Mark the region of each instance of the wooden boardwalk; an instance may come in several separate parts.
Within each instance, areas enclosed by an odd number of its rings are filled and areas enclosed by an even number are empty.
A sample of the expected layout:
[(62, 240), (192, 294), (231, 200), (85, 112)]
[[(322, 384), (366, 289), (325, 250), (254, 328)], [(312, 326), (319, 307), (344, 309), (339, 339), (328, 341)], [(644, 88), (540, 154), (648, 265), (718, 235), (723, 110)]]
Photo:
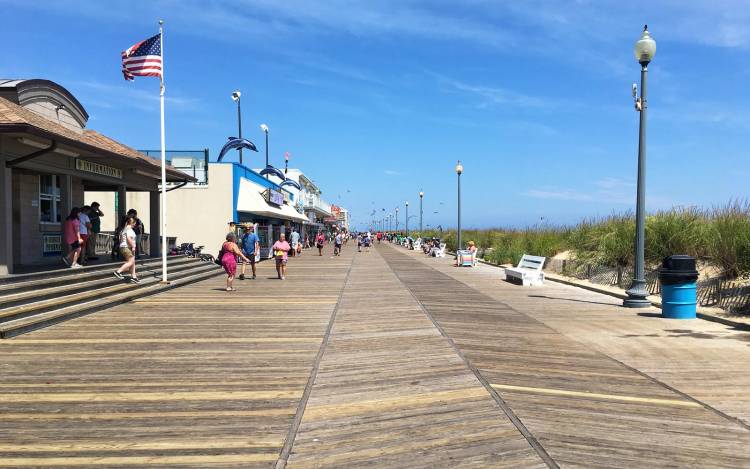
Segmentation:
[(510, 306), (500, 297), (470, 287), (458, 277), (399, 248), (383, 245), (369, 253), (356, 253), (351, 245), (337, 258), (309, 255), (291, 259), (287, 281), (273, 280), (273, 264), (261, 262), (258, 281), (237, 282), (238, 292), (221, 292), (222, 279), (214, 279), (158, 295), (0, 343), (0, 467), (401, 467), (750, 467), (750, 430), (740, 423), (581, 342)]

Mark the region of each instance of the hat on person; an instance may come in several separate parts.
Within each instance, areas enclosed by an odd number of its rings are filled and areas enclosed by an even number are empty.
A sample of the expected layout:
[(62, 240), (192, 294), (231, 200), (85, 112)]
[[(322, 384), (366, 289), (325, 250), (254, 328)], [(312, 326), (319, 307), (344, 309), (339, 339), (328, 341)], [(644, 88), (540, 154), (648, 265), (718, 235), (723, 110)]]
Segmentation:
[(98, 207), (101, 205), (97, 202), (92, 202), (91, 205), (91, 207)]

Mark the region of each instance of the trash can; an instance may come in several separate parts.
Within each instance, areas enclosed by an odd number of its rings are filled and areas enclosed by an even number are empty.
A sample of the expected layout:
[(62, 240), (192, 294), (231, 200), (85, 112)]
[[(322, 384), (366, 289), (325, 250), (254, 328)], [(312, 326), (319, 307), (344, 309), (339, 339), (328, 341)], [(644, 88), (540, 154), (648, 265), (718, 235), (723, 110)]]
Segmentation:
[(662, 314), (663, 318), (680, 319), (696, 319), (696, 290), (698, 275), (695, 258), (687, 255), (674, 255), (665, 258), (659, 271), (659, 278), (661, 286), (662, 306)]

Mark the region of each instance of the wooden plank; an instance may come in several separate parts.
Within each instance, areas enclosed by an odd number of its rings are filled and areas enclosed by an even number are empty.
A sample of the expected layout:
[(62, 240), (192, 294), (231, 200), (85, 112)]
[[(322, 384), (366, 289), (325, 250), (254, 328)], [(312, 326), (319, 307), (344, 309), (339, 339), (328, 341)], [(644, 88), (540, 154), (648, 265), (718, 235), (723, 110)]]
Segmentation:
[(435, 327), (428, 319), (410, 293), (374, 251), (357, 256), (340, 301), (335, 323), (287, 463), (290, 468), (377, 466), (406, 468), (421, 467), (547, 467), (541, 459)]

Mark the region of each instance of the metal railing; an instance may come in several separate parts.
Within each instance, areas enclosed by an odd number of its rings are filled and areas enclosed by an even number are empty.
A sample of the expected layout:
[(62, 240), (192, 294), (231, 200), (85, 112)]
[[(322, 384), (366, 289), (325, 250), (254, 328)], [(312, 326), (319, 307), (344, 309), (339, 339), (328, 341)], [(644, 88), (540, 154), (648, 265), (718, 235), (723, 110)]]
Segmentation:
[[(95, 251), (97, 255), (105, 255), (113, 253), (113, 248), (115, 241), (115, 233), (110, 231), (104, 232), (97, 233)], [(150, 237), (149, 233), (143, 233), (141, 241), (143, 254), (150, 255)], [(168, 248), (170, 250), (176, 247), (177, 238), (168, 236), (167, 238)]]

